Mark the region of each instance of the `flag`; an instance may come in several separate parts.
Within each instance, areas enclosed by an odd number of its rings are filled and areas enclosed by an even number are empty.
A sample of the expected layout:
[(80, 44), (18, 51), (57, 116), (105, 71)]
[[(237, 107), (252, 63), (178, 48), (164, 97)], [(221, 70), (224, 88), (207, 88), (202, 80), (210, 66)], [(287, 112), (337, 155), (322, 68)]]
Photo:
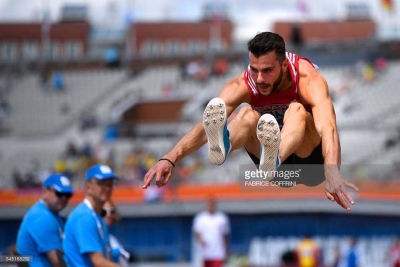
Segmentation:
[(210, 21), (214, 24), (218, 24), (222, 22), (225, 19), (226, 7), (225, 5), (217, 2), (213, 3), (209, 3), (205, 5), (205, 10), (206, 18), (211, 20)]
[(308, 7), (308, 6), (305, 0), (297, 0), (296, 6), (298, 11), (302, 13), (303, 14), (307, 14), (309, 10)]
[(221, 23), (222, 22), (224, 17), (222, 12), (220, 11), (222, 10), (214, 10), (214, 12), (212, 14), (212, 22), (215, 24)]
[(51, 21), (50, 12), (48, 9), (44, 11), (42, 22), (42, 27), (41, 29), (43, 34), (48, 34), (50, 32), (51, 26)]
[(392, 0), (381, 0), (381, 4), (382, 8), (388, 11), (393, 12), (394, 9), (393, 2)]
[(123, 24), (125, 29), (127, 29), (131, 26), (130, 25), (134, 23), (133, 11), (129, 10), (127, 10), (124, 15), (123, 18)]

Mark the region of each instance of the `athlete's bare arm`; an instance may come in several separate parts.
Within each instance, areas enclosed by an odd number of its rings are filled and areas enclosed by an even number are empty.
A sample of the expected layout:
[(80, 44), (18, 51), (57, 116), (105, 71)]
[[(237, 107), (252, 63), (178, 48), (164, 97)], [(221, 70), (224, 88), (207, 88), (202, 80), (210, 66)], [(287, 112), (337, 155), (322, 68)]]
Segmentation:
[[(194, 128), (189, 132), (166, 154), (162, 157), (170, 160), (175, 163), (188, 156), (196, 151), (207, 142), (206, 136), (202, 122), (200, 122), (194, 126)], [(250, 100), (250, 95), (248, 91), (242, 73), (241, 75), (227, 82), (218, 96), (225, 101), (227, 112), (228, 118), (236, 108), (241, 104)], [(173, 167), (169, 161), (161, 160), (150, 169), (145, 175), (143, 187), (144, 189), (148, 187), (155, 176), (156, 178), (156, 185), (159, 187), (166, 185), (172, 176), (172, 171)]]
[(322, 151), (324, 159), (326, 183), (325, 192), (328, 199), (336, 202), (345, 209), (350, 210), (346, 198), (351, 204), (355, 204), (353, 200), (347, 192), (347, 186), (357, 191), (357, 187), (346, 180), (340, 173), (341, 156), (339, 135), (337, 129), (335, 112), (329, 93), (327, 83), (323, 76), (314, 69), (313, 66), (304, 60), (299, 60), (299, 66), (300, 74), (299, 89), (301, 100), (311, 105), (315, 126), (321, 137), (322, 143)]

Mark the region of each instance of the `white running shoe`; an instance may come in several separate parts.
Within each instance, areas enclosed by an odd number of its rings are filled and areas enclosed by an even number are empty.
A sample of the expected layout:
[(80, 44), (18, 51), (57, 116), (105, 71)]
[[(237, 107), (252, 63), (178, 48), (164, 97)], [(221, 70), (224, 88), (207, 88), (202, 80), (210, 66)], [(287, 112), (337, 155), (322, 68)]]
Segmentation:
[(280, 165), (279, 151), (279, 147), (281, 139), (280, 129), (275, 117), (270, 114), (265, 114), (260, 117), (257, 126), (257, 136), (261, 146), (260, 153), (260, 161), (259, 170), (269, 174), (268, 176), (264, 176), (270, 180), (274, 178), (275, 171)]
[(217, 97), (212, 99), (207, 105), (204, 111), (203, 116), (203, 126), (207, 136), (209, 149), (209, 158), (210, 162), (216, 165), (222, 165), (226, 159), (226, 158), (229, 153), (232, 146), (229, 137), (229, 132), (227, 128), (227, 120), (226, 107), (225, 103), (222, 99)]

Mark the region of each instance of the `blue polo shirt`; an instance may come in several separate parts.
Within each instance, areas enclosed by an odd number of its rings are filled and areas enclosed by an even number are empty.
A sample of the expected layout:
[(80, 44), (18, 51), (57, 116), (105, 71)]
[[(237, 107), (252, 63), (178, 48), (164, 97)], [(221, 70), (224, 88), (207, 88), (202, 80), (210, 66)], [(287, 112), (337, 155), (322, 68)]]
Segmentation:
[(93, 266), (88, 256), (88, 253), (98, 252), (102, 252), (105, 258), (109, 258), (110, 251), (109, 244), (109, 236), (108, 229), (103, 218), (84, 202), (76, 207), (69, 215), (65, 227), (65, 237), (63, 241), (64, 258), (69, 267)]
[(47, 252), (54, 250), (58, 250), (62, 248), (62, 241), (64, 224), (60, 214), (54, 214), (49, 210), (42, 200), (40, 200), (31, 207), (24, 217), (19, 229), (16, 243), (17, 251), (20, 255), (33, 256), (33, 260), (29, 263), (31, 267), (48, 266), (52, 266), (46, 255)]

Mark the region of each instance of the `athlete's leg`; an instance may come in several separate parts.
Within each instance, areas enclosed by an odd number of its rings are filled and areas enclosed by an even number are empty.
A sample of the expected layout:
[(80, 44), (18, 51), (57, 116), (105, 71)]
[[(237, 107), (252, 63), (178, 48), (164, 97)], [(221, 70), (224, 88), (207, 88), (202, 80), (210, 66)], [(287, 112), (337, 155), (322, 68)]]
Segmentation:
[(311, 114), (307, 112), (302, 104), (296, 103), (291, 103), (289, 107), (284, 116), (284, 125), (281, 131), (281, 138), (282, 138), (280, 146), (279, 151), (280, 158), (282, 162), (288, 157), (292, 154), (294, 154), (301, 158), (305, 158), (309, 156), (313, 151), (321, 142), (321, 138), (317, 131)]
[(229, 123), (228, 128), (231, 134), (230, 138), (232, 145), (232, 150), (239, 149), (245, 147), (247, 151), (251, 153), (255, 153), (255, 155), (259, 155), (259, 142), (256, 136), (256, 126), (258, 121), (260, 117), (260, 114), (249, 106), (246, 106), (241, 108), (239, 112), (233, 120)]

